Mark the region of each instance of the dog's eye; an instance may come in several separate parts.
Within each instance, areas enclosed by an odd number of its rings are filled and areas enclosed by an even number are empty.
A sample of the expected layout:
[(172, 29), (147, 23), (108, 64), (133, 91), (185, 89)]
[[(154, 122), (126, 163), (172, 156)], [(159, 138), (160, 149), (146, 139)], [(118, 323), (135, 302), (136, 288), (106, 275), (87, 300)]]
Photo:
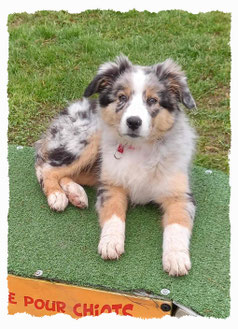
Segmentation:
[(122, 102), (126, 102), (127, 100), (127, 96), (123, 95), (120, 95), (119, 97), (119, 101)]
[(149, 105), (153, 105), (153, 104), (157, 103), (157, 99), (153, 98), (148, 98), (147, 101), (148, 106)]

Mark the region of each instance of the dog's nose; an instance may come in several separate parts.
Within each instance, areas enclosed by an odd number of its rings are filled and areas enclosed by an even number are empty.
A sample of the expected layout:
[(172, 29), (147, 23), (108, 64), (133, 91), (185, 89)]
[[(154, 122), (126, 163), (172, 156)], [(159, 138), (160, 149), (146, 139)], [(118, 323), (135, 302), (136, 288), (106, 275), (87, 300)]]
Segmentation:
[(127, 119), (127, 125), (130, 129), (135, 130), (141, 126), (142, 122), (142, 120), (137, 116), (132, 116), (128, 118)]

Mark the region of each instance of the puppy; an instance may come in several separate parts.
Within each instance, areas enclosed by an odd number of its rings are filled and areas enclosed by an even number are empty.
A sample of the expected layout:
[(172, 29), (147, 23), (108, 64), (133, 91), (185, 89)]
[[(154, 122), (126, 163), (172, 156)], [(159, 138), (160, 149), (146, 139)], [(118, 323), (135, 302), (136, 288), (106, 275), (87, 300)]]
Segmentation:
[[(195, 212), (195, 204), (189, 183), (189, 170), (195, 146), (196, 134), (190, 126), (180, 103), (189, 109), (196, 106), (187, 84), (185, 76), (178, 65), (170, 59), (152, 66), (142, 66), (134, 65), (122, 54), (113, 62), (107, 62), (100, 66), (98, 72), (86, 89), (82, 99), (71, 104), (55, 118), (46, 133), (36, 144), (36, 175), (47, 198), (49, 206), (55, 211), (63, 211), (69, 202), (80, 208), (88, 207), (88, 199), (82, 185), (97, 186), (97, 198), (96, 207), (102, 232), (97, 250), (103, 259), (118, 259), (124, 251), (126, 213), (129, 201), (133, 204), (145, 204), (153, 202), (161, 206), (163, 213), (163, 254), (162, 261), (164, 270), (173, 276), (187, 275), (191, 267), (189, 252), (189, 244)], [(88, 98), (95, 93), (99, 95), (98, 99)]]

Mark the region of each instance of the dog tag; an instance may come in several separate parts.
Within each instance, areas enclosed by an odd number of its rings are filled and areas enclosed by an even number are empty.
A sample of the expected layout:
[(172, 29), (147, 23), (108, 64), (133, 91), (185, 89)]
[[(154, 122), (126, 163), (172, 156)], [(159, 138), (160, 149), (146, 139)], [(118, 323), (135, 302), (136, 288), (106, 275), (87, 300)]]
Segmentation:
[(122, 156), (122, 154), (124, 151), (124, 147), (120, 144), (117, 149), (115, 153), (114, 154), (115, 159), (119, 160)]

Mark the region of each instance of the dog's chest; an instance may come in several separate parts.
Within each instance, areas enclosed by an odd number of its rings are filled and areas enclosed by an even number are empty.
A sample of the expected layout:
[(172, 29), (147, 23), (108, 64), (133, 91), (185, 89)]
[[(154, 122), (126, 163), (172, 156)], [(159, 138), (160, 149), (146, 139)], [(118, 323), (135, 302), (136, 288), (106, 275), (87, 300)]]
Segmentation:
[(127, 146), (123, 147), (122, 152), (118, 152), (118, 145), (103, 145), (102, 150), (102, 168), (101, 176), (103, 180), (119, 186), (122, 186), (128, 190), (130, 198), (133, 203), (146, 203), (156, 199), (156, 195), (158, 194), (161, 187), (162, 180), (160, 178), (161, 174), (159, 160), (152, 147), (146, 148), (141, 147), (135, 148), (131, 148)]

